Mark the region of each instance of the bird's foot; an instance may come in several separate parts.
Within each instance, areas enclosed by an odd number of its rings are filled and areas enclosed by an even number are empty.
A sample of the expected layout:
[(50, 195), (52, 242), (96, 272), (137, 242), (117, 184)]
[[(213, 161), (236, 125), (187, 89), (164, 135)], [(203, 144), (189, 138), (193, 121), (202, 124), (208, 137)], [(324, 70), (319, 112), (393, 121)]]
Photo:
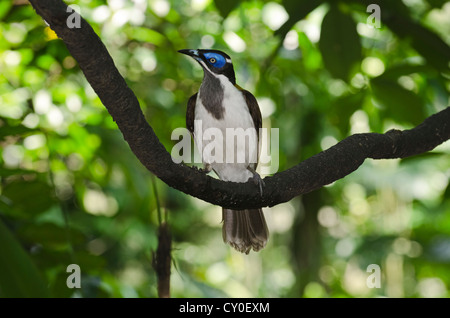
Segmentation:
[(248, 180), (252, 180), (256, 186), (257, 185), (259, 187), (259, 191), (262, 198), (263, 195), (263, 188), (265, 185), (264, 181), (263, 180), (257, 172), (253, 169), (249, 167), (248, 170), (254, 175)]
[(210, 164), (205, 163), (203, 168), (198, 168), (199, 171), (206, 174), (212, 171), (212, 168)]

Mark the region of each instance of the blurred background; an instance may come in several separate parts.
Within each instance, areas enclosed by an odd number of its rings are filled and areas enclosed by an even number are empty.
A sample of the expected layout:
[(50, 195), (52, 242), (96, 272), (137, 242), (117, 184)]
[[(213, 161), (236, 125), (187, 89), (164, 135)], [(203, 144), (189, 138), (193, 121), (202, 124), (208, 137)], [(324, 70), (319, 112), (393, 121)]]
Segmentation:
[[(367, 160), (356, 172), (321, 189), (265, 210), (271, 237), (266, 249), (258, 253), (240, 254), (222, 242), (220, 208), (170, 188), (145, 169), (134, 156), (116, 126), (63, 44), (25, 0), (0, 1), (0, 296), (107, 297), (157, 297), (156, 277), (151, 258), (157, 246), (158, 213), (166, 215), (173, 237), (171, 289), (172, 297), (450, 297), (450, 142), (445, 143), (429, 153), (402, 160)], [(369, 1), (319, 1), (109, 0), (69, 1), (92, 26), (106, 46), (127, 83), (136, 94), (147, 119), (169, 152), (175, 144), (170, 135), (176, 127), (184, 127), (187, 99), (198, 90), (203, 74), (199, 65), (176, 51), (187, 48), (212, 48), (226, 51), (233, 59), (238, 84), (256, 95), (262, 110), (265, 127), (279, 128), (279, 171), (284, 170), (358, 132), (384, 132), (393, 128), (408, 130), (449, 105), (450, 75), (450, 2), (439, 0)], [(69, 289), (66, 284), (68, 264), (80, 265), (82, 289)], [(380, 267), (380, 288), (371, 288), (366, 284), (371, 263)], [(378, 2), (379, 8), (367, 7)]]

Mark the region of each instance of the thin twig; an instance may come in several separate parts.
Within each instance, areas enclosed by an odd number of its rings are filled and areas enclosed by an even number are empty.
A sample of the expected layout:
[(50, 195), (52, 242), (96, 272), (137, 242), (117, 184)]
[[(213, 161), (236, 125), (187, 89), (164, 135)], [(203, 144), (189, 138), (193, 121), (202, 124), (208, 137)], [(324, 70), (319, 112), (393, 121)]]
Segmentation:
[(168, 225), (168, 224), (164, 222), (159, 226), (158, 233), (158, 247), (156, 252), (153, 256), (153, 266), (156, 272), (158, 284), (158, 296), (161, 298), (170, 298), (170, 284), (171, 262), (171, 236)]

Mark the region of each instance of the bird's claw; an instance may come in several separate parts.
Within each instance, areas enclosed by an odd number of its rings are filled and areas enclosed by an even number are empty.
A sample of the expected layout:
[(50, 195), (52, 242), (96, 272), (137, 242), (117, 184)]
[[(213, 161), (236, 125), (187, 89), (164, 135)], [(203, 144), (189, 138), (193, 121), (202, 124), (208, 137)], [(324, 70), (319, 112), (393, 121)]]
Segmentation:
[(204, 167), (202, 168), (195, 167), (197, 168), (199, 172), (207, 174), (208, 173), (212, 171), (212, 168), (210, 164), (204, 164)]
[(254, 184), (258, 186), (261, 197), (263, 196), (263, 188), (265, 185), (264, 181), (263, 180), (258, 173), (254, 172), (252, 172), (254, 176), (249, 179), (253, 180)]

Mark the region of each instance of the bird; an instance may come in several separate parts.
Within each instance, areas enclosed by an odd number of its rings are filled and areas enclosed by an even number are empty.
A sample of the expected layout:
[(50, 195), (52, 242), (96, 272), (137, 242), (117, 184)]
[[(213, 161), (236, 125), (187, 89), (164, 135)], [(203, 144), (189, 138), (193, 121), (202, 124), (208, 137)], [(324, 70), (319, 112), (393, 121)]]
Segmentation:
[[(177, 52), (190, 56), (199, 63), (203, 70), (204, 76), (198, 92), (191, 96), (188, 101), (186, 115), (186, 126), (194, 140), (196, 146), (202, 156), (203, 171), (207, 173), (213, 170), (221, 180), (244, 183), (252, 179), (257, 184), (262, 195), (264, 182), (256, 171), (259, 154), (259, 134), (262, 127), (262, 118), (259, 106), (255, 97), (248, 91), (237, 85), (233, 66), (230, 56), (220, 50), (206, 49), (184, 49)], [(242, 253), (248, 254), (251, 250), (258, 252), (266, 246), (269, 236), (267, 224), (262, 209), (251, 209), (237, 210), (222, 208), (222, 231), (223, 241)], [(237, 137), (241, 142), (244, 138), (248, 143), (234, 143), (225, 137), (221, 139), (204, 138), (209, 129), (217, 129), (224, 136), (231, 130), (245, 132), (245, 134)], [(205, 147), (211, 146), (214, 141), (217, 152), (222, 153), (222, 158), (232, 159), (234, 160), (220, 160), (205, 151)]]

